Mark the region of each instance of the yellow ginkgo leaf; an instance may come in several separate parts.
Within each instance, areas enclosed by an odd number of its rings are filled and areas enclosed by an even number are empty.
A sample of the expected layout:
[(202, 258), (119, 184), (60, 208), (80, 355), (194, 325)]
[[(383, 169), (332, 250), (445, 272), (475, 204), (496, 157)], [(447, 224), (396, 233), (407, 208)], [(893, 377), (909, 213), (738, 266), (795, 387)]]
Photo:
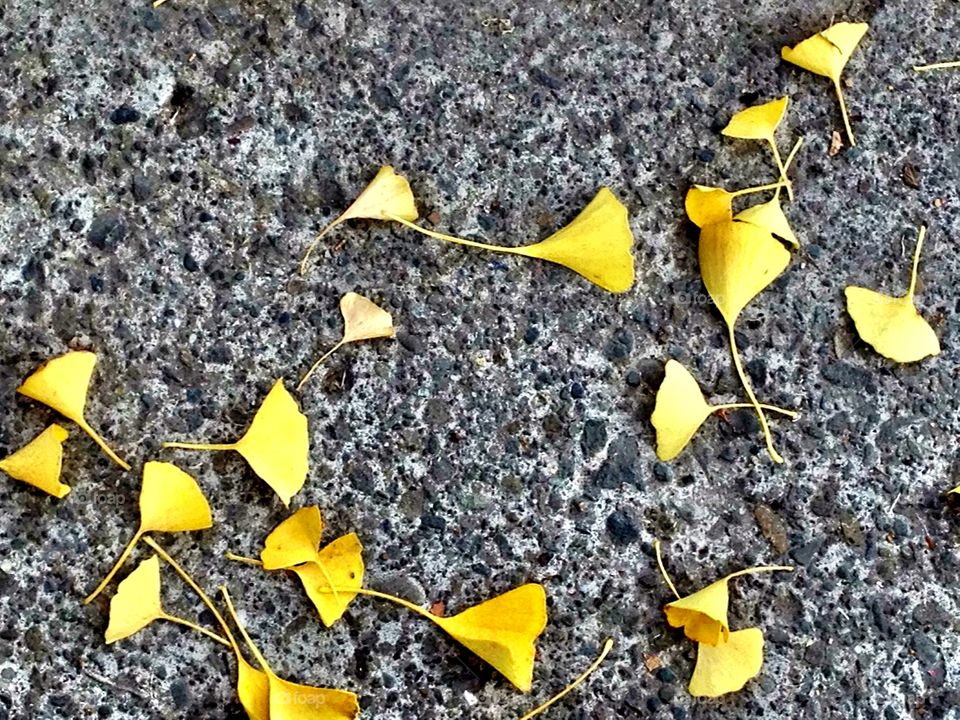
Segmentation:
[(632, 285), (635, 277), (634, 260), (632, 253), (633, 236), (629, 226), (627, 208), (604, 186), (572, 222), (541, 242), (526, 246), (514, 247), (491, 245), (428, 230), (397, 216), (391, 216), (392, 219), (424, 235), (456, 244), (498, 252), (536, 258), (556, 263), (571, 269), (602, 288), (615, 293), (626, 292)]
[(521, 691), (527, 692), (531, 689), (533, 669), (536, 651), (535, 642), (546, 626), (547, 617), (545, 592), (541, 584), (529, 583), (449, 617), (432, 617), (433, 621), (459, 642), (494, 667)]
[(299, 391), (325, 360), (338, 349), (348, 343), (370, 339), (395, 337), (395, 331), (391, 314), (378, 306), (366, 297), (353, 292), (348, 292), (340, 299), (340, 308), (344, 321), (344, 330), (342, 339), (317, 360), (303, 377), (295, 389)]
[(357, 696), (351, 692), (327, 688), (321, 688), (293, 683), (278, 677), (274, 672), (250, 636), (237, 614), (226, 588), (221, 587), (229, 613), (263, 671), (255, 669), (244, 659), (237, 643), (228, 635), (238, 661), (238, 695), (251, 720), (355, 720), (360, 710)]
[(321, 231), (308, 248), (300, 264), (300, 274), (305, 273), (309, 257), (321, 239), (337, 226), (350, 219), (363, 219), (386, 220), (398, 217), (411, 222), (416, 221), (418, 217), (414, 196), (407, 180), (395, 172), (393, 166), (382, 166), (375, 177), (348, 208)]
[(685, 211), (690, 221), (701, 228), (718, 223), (731, 221), (733, 217), (732, 205), (735, 198), (754, 193), (778, 189), (784, 185), (782, 179), (780, 182), (741, 189), (736, 191), (728, 191), (722, 188), (702, 185), (692, 185), (685, 197)]
[(70, 492), (71, 488), (60, 481), (63, 451), (62, 444), (68, 436), (68, 431), (59, 425), (53, 423), (39, 435), (21, 448), (0, 461), (0, 469), (14, 479), (25, 482), (55, 497), (62, 499)]
[(742, 570), (731, 574), (709, 585), (694, 593), (671, 602), (663, 608), (668, 622), (673, 627), (682, 627), (686, 636), (693, 641), (710, 645), (716, 645), (728, 639), (730, 632), (727, 616), (729, 600), (729, 591), (728, 584), (731, 579), (742, 576), (775, 571), (793, 571), (793, 566), (762, 566)]
[(309, 438), (307, 417), (301, 413), (296, 401), (284, 386), (283, 380), (278, 378), (255, 415), (246, 433), (236, 443), (214, 444), (171, 442), (162, 443), (164, 448), (217, 451), (234, 450), (243, 456), (257, 475), (275, 491), (285, 506), (289, 506), (291, 498), (302, 488), (308, 472)]
[(127, 471), (131, 467), (117, 455), (88, 423), (84, 415), (86, 399), (91, 378), (96, 362), (96, 354), (85, 351), (72, 351), (48, 361), (25, 380), (17, 390), (20, 394), (47, 405), (75, 423), (95, 441), (111, 459)]
[(113, 567), (97, 587), (83, 602), (88, 603), (100, 594), (129, 556), (140, 539), (148, 532), (185, 532), (210, 528), (212, 524), (212, 517), (209, 505), (195, 479), (171, 463), (152, 461), (144, 464), (142, 486), (139, 500), (140, 514), (140, 526)]
[(905, 296), (893, 297), (862, 287), (850, 286), (845, 289), (848, 312), (854, 321), (858, 334), (881, 355), (900, 363), (916, 362), (928, 356), (940, 354), (939, 341), (931, 326), (919, 315), (914, 303), (919, 261), (926, 229), (921, 225), (914, 255), (909, 287)]
[(350, 533), (331, 542), (316, 554), (316, 559), (289, 569), (298, 575), (310, 599), (316, 608), (325, 626), (330, 627), (340, 619), (354, 598), (362, 587), (364, 574), (364, 563), (362, 557), (362, 546), (357, 535)]
[(320, 510), (317, 506), (309, 506), (300, 509), (277, 526), (265, 539), (264, 548), (261, 552), (261, 559), (264, 569), (269, 570), (286, 569), (302, 563), (315, 560), (319, 549), (323, 526)]
[(696, 665), (688, 687), (690, 694), (695, 697), (715, 697), (740, 690), (749, 680), (759, 674), (762, 665), (764, 640), (762, 631), (758, 628), (748, 628), (731, 632), (726, 640), (716, 645), (702, 643), (698, 644)]
[(946, 492), (948, 493), (945, 494), (955, 494), (960, 495), (960, 485), (959, 485)]
[(106, 644), (111, 644), (134, 634), (156, 620), (164, 620), (183, 625), (199, 632), (222, 644), (229, 645), (227, 640), (192, 622), (167, 613), (163, 608), (160, 594), (161, 586), (159, 559), (155, 554), (140, 563), (134, 571), (120, 583), (116, 595), (111, 599), (109, 622), (105, 635)]
[(782, 57), (789, 62), (816, 74), (830, 78), (833, 83), (840, 105), (847, 133), (852, 147), (856, 144), (850, 123), (841, 85), (841, 75), (846, 65), (869, 26), (865, 23), (840, 22), (801, 42), (792, 48), (782, 47)]
[(766, 417), (743, 368), (736, 342), (734, 327), (739, 314), (747, 304), (779, 275), (789, 264), (790, 254), (767, 230), (751, 223), (735, 221), (724, 221), (705, 226), (700, 232), (699, 259), (703, 282), (728, 326), (728, 339), (737, 372), (750, 401), (757, 414), (770, 456), (776, 463), (782, 463), (783, 459), (774, 447)]
[(799, 242), (792, 230), (780, 204), (779, 197), (776, 196), (769, 201), (751, 206), (738, 213), (735, 217), (736, 221), (746, 222), (761, 227), (773, 235), (789, 243), (799, 249)]
[(793, 199), (792, 187), (786, 175), (786, 168), (781, 158), (775, 136), (775, 132), (784, 117), (788, 102), (788, 96), (736, 112), (721, 133), (727, 136), (742, 139), (751, 139), (765, 141), (770, 147), (782, 179), (785, 183), (791, 200)]

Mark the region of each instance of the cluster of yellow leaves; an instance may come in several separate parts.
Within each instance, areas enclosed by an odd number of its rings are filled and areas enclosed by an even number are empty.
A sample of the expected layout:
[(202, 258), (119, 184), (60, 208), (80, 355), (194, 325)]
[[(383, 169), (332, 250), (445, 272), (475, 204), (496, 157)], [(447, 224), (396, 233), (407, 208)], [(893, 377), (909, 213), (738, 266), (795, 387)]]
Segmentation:
[[(758, 416), (770, 456), (777, 464), (784, 461), (774, 447), (764, 410), (769, 409), (795, 417), (795, 413), (761, 404), (757, 399), (742, 365), (736, 342), (735, 325), (743, 309), (787, 267), (791, 257), (781, 240), (797, 248), (799, 244), (780, 205), (780, 190), (785, 186), (792, 195), (792, 188), (786, 173), (802, 141), (795, 144), (786, 162), (782, 162), (774, 135), (786, 112), (787, 97), (737, 112), (722, 132), (734, 138), (764, 140), (771, 148), (780, 176), (778, 182), (731, 192), (718, 187), (694, 185), (685, 198), (685, 209), (690, 220), (700, 228), (699, 257), (702, 281), (727, 325), (729, 344), (736, 369), (752, 407)], [(657, 395), (656, 407), (652, 419), (658, 438), (658, 457), (671, 460), (683, 449), (706, 418), (717, 410), (743, 407), (738, 403), (715, 407), (706, 403), (694, 379), (676, 361), (669, 361), (663, 385)], [(733, 204), (736, 197), (770, 190), (776, 191), (773, 198), (734, 215)]]
[(731, 579), (741, 576), (774, 571), (793, 571), (793, 566), (766, 566), (750, 568), (735, 572), (687, 596), (680, 596), (664, 567), (660, 553), (660, 545), (658, 540), (655, 545), (658, 564), (667, 584), (677, 598), (663, 608), (670, 627), (682, 628), (686, 637), (697, 644), (697, 660), (688, 688), (692, 696), (715, 697), (739, 690), (761, 670), (763, 658), (763, 632), (759, 627), (731, 631), (728, 620), (729, 592), (728, 584)]
[(632, 251), (633, 237), (629, 225), (626, 209), (606, 187), (601, 188), (593, 199), (573, 221), (547, 238), (532, 245), (517, 247), (492, 245), (431, 231), (416, 224), (418, 217), (415, 200), (408, 181), (396, 173), (391, 166), (382, 166), (371, 182), (345, 211), (324, 228), (307, 250), (300, 265), (301, 273), (305, 272), (309, 258), (319, 241), (334, 228), (349, 219), (367, 219), (396, 222), (424, 235), (456, 244), (497, 252), (541, 259), (567, 267), (605, 290), (618, 293), (627, 291), (633, 284), (635, 275)]

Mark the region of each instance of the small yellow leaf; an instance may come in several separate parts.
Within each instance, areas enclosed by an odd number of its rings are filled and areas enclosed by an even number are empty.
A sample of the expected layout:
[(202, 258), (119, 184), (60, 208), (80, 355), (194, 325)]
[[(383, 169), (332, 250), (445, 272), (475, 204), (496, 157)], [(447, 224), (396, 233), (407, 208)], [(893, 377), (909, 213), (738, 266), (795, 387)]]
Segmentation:
[(801, 42), (792, 48), (782, 47), (782, 57), (789, 62), (818, 75), (830, 78), (836, 92), (851, 146), (856, 144), (852, 131), (840, 81), (843, 70), (869, 26), (865, 23), (840, 22)]
[(269, 570), (286, 569), (302, 563), (316, 560), (324, 524), (318, 506), (309, 506), (300, 509), (277, 526), (266, 538), (261, 556), (264, 569)]
[(336, 227), (346, 221), (352, 219), (389, 220), (393, 215), (411, 222), (417, 220), (418, 216), (414, 196), (407, 180), (395, 172), (393, 166), (382, 166), (375, 177), (350, 206), (339, 216), (326, 226), (311, 244), (305, 254), (300, 266), (301, 274), (305, 271), (307, 262), (318, 241)]
[(909, 288), (905, 296), (893, 297), (862, 287), (850, 286), (845, 289), (848, 312), (854, 321), (858, 334), (881, 355), (900, 363), (916, 362), (928, 356), (940, 354), (939, 340), (932, 328), (919, 314), (914, 304), (918, 265), (926, 228), (921, 228), (915, 252)]
[(235, 450), (243, 456), (257, 475), (275, 491), (285, 506), (289, 506), (290, 499), (302, 488), (308, 471), (309, 439), (307, 418), (301, 412), (295, 400), (284, 386), (283, 380), (279, 378), (273, 386), (255, 415), (247, 432), (236, 443), (222, 444), (213, 444), (170, 442), (163, 443), (163, 447), (196, 450)]
[(657, 392), (655, 406), (651, 420), (656, 431), (657, 445), (656, 453), (659, 460), (668, 461), (676, 457), (688, 444), (699, 428), (715, 409), (705, 400), (697, 382), (685, 367), (675, 360), (671, 359), (666, 363), (664, 380)]
[(362, 546), (356, 534), (351, 533), (335, 540), (323, 548), (316, 556), (314, 561), (306, 562), (290, 569), (298, 575), (310, 599), (315, 606), (325, 626), (330, 627), (341, 617), (357, 594), (349, 590), (362, 588), (364, 573), (364, 563), (362, 557)]
[(700, 232), (699, 259), (702, 277), (708, 292), (729, 326), (733, 326), (744, 307), (786, 268), (790, 260), (790, 253), (766, 230), (750, 223), (734, 221), (724, 221), (705, 226)]
[(632, 254), (633, 236), (629, 226), (627, 209), (606, 187), (602, 187), (594, 198), (572, 222), (541, 242), (532, 245), (516, 248), (516, 253), (553, 262), (571, 269), (602, 288), (615, 293), (626, 292), (632, 285), (635, 277), (634, 258)]
[(956, 494), (960, 495), (960, 485), (959, 485), (946, 492), (948, 493), (945, 494)]
[(527, 692), (531, 689), (533, 669), (536, 651), (535, 641), (545, 628), (547, 618), (545, 593), (542, 585), (532, 583), (521, 586), (451, 617), (431, 617), (435, 622), (459, 642), (494, 667), (521, 691)]
[(48, 406), (74, 422), (96, 442), (110, 458), (126, 470), (130, 470), (130, 466), (116, 455), (115, 453), (87, 422), (84, 416), (87, 393), (96, 361), (96, 354), (85, 351), (72, 351), (48, 361), (25, 380), (16, 392)]
[(792, 230), (780, 204), (779, 197), (775, 197), (769, 201), (746, 208), (735, 216), (736, 220), (753, 224), (766, 230), (773, 235), (789, 243), (799, 249), (799, 242)]
[(702, 643), (698, 645), (697, 662), (688, 687), (690, 694), (695, 697), (715, 697), (740, 690), (748, 681), (759, 674), (762, 665), (764, 640), (762, 631), (758, 628), (748, 628), (731, 632), (725, 642), (715, 645)]
[(732, 220), (732, 212), (733, 194), (721, 188), (701, 185), (694, 185), (688, 191), (685, 197), (685, 210), (688, 217), (694, 224), (701, 228), (718, 222), (728, 221)]
[(384, 310), (365, 297), (353, 292), (348, 292), (340, 299), (340, 309), (344, 319), (344, 329), (342, 342), (346, 343), (378, 338), (393, 338), (395, 334), (392, 317), (390, 313)]
[(733, 138), (763, 140), (773, 143), (775, 131), (784, 117), (789, 99), (784, 97), (763, 104), (747, 108), (734, 114), (728, 124), (720, 133)]
[(68, 436), (68, 431), (59, 425), (53, 423), (39, 435), (17, 451), (0, 461), (0, 469), (13, 478), (27, 483), (55, 497), (63, 499), (72, 489), (60, 481), (63, 451), (62, 444)]
[(156, 555), (152, 556), (138, 565), (136, 569), (119, 584), (117, 592), (111, 600), (109, 622), (105, 635), (106, 644), (111, 644), (132, 635), (156, 620), (164, 617), (160, 594), (161, 585), (159, 559)]
[(141, 518), (140, 532), (184, 532), (212, 528), (212, 517), (210, 507), (195, 479), (172, 463), (150, 461), (144, 464), (142, 486), (139, 502)]

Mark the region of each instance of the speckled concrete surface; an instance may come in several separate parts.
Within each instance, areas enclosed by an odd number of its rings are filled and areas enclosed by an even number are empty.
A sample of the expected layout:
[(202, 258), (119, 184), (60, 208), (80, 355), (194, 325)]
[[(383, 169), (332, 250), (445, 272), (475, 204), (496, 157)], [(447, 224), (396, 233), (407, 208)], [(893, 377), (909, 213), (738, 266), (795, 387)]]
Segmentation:
[[(607, 634), (618, 644), (600, 674), (548, 715), (554, 718), (946, 718), (960, 703), (958, 516), (941, 495), (958, 480), (958, 354), (960, 74), (916, 77), (909, 64), (958, 56), (960, 25), (953, 0), (608, 3), (306, 2), (299, 4), (174, 0), (154, 11), (139, 2), (0, 0), (0, 398), (0, 452), (20, 446), (54, 417), (13, 395), (15, 387), (39, 362), (72, 346), (93, 347), (100, 356), (88, 417), (130, 460), (173, 459), (197, 476), (215, 508), (211, 531), (159, 539), (209, 588), (228, 582), (269, 659), (292, 680), (355, 689), (369, 718), (514, 718), (588, 665)], [(0, 718), (240, 718), (230, 654), (178, 627), (157, 625), (109, 649), (101, 643), (107, 603), (79, 604), (134, 530), (139, 477), (112, 465), (77, 433), (68, 444), (64, 473), (75, 492), (59, 503), (3, 478), (0, 492)], [(360, 598), (337, 627), (324, 631), (294, 579), (227, 564), (222, 551), (253, 552), (284, 510), (237, 456), (160, 452), (163, 439), (227, 439), (239, 434), (276, 376), (296, 377), (341, 331), (336, 299), (353, 289), (388, 306), (401, 329), (400, 338), (341, 351), (301, 398), (311, 424), (312, 468), (298, 504), (319, 503), (334, 534), (356, 530), (367, 548), (368, 584), (455, 610), (528, 580), (544, 582), (551, 600), (532, 696), (524, 696), (424, 623), (399, 610)], [(691, 181), (739, 185), (773, 177), (762, 146), (723, 139), (717, 131), (742, 104), (786, 93), (793, 99), (781, 138), (807, 138), (796, 164), (797, 201), (787, 210), (803, 245), (787, 272), (746, 312), (740, 326), (744, 357), (762, 398), (804, 411), (797, 424), (773, 423), (787, 466), (771, 466), (749, 412), (710, 421), (676, 463), (656, 463), (649, 417), (663, 362), (673, 356), (691, 367), (712, 398), (737, 397), (719, 315), (707, 304), (698, 275), (695, 236), (682, 217), (682, 194)], [(394, 228), (357, 222), (341, 229), (303, 280), (294, 271), (308, 239), (387, 161), (410, 178), (424, 215), (439, 213), (441, 228), (505, 243), (531, 242), (568, 220), (606, 183), (628, 204), (636, 240), (638, 282), (625, 296), (608, 295), (561, 268), (451, 248)], [(762, 674), (737, 695), (694, 702), (684, 688), (693, 666), (692, 646), (664, 625), (659, 607), (669, 598), (651, 559), (653, 538), (665, 539), (669, 567), (686, 592), (749, 563), (796, 562), (797, 573), (739, 581), (732, 589), (732, 623), (763, 627), (768, 647)], [(841, 301), (848, 282), (902, 292), (917, 223), (930, 224), (918, 303), (941, 337), (943, 355), (911, 367), (894, 367), (857, 341)], [(781, 63), (778, 51), (835, 20), (868, 20), (872, 29), (848, 67), (848, 97), (860, 146), (829, 157), (830, 132), (843, 127), (828, 82)], [(167, 605), (189, 616), (199, 603), (165, 570)], [(647, 673), (642, 654), (658, 654), (665, 669)], [(918, 170), (919, 188), (903, 183), (905, 163)]]

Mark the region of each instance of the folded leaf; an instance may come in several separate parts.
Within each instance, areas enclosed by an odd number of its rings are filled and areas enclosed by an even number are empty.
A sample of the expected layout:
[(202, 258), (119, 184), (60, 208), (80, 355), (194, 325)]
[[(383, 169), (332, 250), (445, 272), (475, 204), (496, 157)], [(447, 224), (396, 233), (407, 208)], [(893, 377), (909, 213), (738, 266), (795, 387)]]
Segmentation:
[(532, 583), (523, 585), (453, 616), (431, 618), (455, 639), (494, 667), (521, 691), (527, 692), (531, 689), (533, 669), (536, 651), (535, 641), (545, 628), (547, 618), (545, 592), (541, 585)]
[(764, 229), (773, 235), (789, 243), (799, 249), (799, 242), (792, 230), (780, 204), (779, 197), (775, 197), (769, 201), (746, 208), (735, 216), (735, 220), (752, 224)]
[(50, 360), (29, 376), (17, 390), (20, 394), (47, 405), (75, 423), (94, 440), (109, 457), (126, 470), (130, 470), (130, 466), (115, 453), (87, 422), (84, 415), (86, 399), (92, 374), (96, 363), (96, 356), (93, 352), (79, 351), (72, 351)]
[(63, 451), (62, 444), (68, 436), (68, 431), (59, 425), (53, 423), (39, 435), (17, 451), (0, 461), (0, 469), (14, 479), (25, 482), (55, 497), (63, 499), (72, 489), (60, 481)]
[(315, 560), (304, 563), (290, 569), (298, 575), (310, 599), (316, 608), (325, 626), (330, 627), (340, 619), (357, 594), (349, 590), (363, 588), (364, 564), (362, 556), (362, 546), (356, 534), (350, 533), (333, 541), (316, 554)]
[(414, 196), (407, 180), (395, 172), (392, 166), (382, 166), (375, 177), (350, 206), (344, 212), (325, 227), (309, 247), (304, 256), (300, 268), (302, 274), (305, 270), (308, 259), (319, 240), (336, 227), (346, 221), (352, 219), (388, 220), (394, 215), (409, 221), (415, 221), (418, 217)]
[(897, 362), (906, 363), (918, 361), (928, 356), (940, 354), (939, 340), (932, 328), (919, 314), (914, 304), (918, 265), (925, 232), (922, 226), (915, 251), (910, 283), (907, 293), (900, 297), (893, 297), (862, 287), (850, 286), (845, 289), (848, 312), (854, 321), (858, 334), (880, 354)]
[(296, 402), (284, 386), (283, 380), (279, 378), (273, 386), (255, 415), (247, 432), (236, 443), (222, 444), (211, 444), (172, 442), (163, 443), (163, 447), (196, 450), (235, 450), (243, 456), (257, 475), (275, 491), (285, 506), (289, 506), (290, 499), (303, 487), (308, 470), (309, 440), (307, 417), (301, 413)]
[(699, 428), (715, 409), (705, 400), (697, 382), (685, 367), (671, 358), (666, 364), (664, 380), (657, 392), (655, 406), (651, 419), (656, 431), (657, 445), (656, 453), (659, 460), (668, 461), (676, 457), (688, 444)]
[(715, 223), (732, 220), (732, 206), (734, 195), (722, 188), (700, 185), (694, 185), (688, 191), (685, 197), (685, 212), (692, 223), (701, 228)]
[(698, 644), (697, 661), (688, 689), (693, 697), (715, 697), (740, 690), (748, 681), (759, 674), (763, 659), (763, 632), (758, 628), (749, 628), (731, 632), (725, 641), (716, 645), (702, 643)]
[(264, 569), (269, 570), (286, 569), (302, 563), (316, 560), (320, 544), (323, 527), (321, 514), (317, 506), (309, 506), (300, 509), (277, 526), (266, 538), (261, 556)]

